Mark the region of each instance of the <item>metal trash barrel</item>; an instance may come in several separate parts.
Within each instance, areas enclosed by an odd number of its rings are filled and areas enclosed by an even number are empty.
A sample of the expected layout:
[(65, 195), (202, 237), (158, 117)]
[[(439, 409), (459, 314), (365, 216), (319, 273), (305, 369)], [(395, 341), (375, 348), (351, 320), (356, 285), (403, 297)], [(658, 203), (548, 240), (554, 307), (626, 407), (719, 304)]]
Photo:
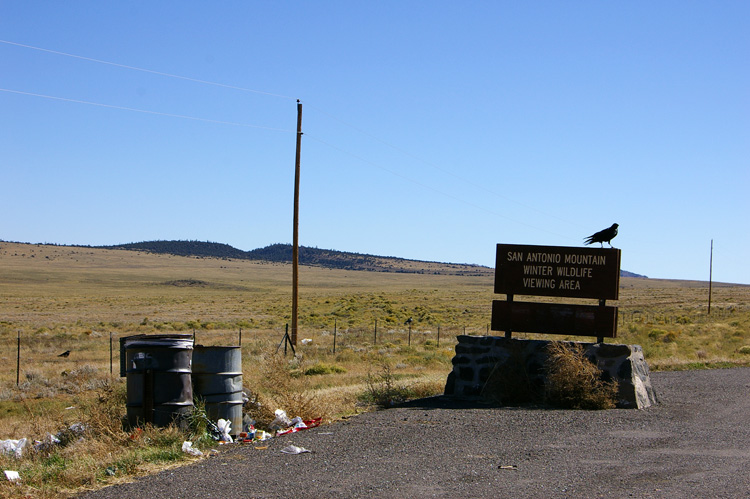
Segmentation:
[(241, 351), (240, 347), (213, 346), (195, 345), (193, 352), (192, 383), (195, 397), (205, 403), (206, 416), (213, 422), (223, 419), (231, 421), (230, 435), (237, 436), (242, 430), (242, 382)]
[(127, 394), (127, 418), (130, 425), (135, 426), (145, 423), (151, 423), (157, 426), (166, 426), (192, 411), (193, 405), (193, 396), (191, 378), (191, 367), (193, 348), (193, 339), (191, 334), (148, 335), (144, 334), (120, 338), (121, 375), (126, 374)]

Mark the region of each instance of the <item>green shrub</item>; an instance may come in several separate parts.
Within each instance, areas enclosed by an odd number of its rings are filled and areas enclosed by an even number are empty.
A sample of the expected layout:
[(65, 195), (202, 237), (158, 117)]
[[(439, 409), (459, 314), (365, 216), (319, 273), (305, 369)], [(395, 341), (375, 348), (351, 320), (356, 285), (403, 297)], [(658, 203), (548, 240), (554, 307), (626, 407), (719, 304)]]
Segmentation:
[(305, 370), (304, 373), (307, 376), (345, 373), (347, 371), (344, 368), (336, 365), (332, 365), (321, 363), (319, 363)]
[(664, 337), (667, 333), (665, 330), (659, 329), (652, 329), (648, 334), (649, 338), (655, 339)]
[(669, 331), (664, 335), (663, 340), (666, 343), (674, 343), (679, 335), (679, 333), (674, 331)]
[(414, 397), (413, 391), (409, 388), (399, 384), (389, 363), (383, 362), (381, 365), (381, 371), (377, 374), (368, 373), (366, 380), (367, 390), (358, 397), (361, 402), (369, 405), (373, 405), (384, 408), (390, 407), (396, 404), (402, 403)]

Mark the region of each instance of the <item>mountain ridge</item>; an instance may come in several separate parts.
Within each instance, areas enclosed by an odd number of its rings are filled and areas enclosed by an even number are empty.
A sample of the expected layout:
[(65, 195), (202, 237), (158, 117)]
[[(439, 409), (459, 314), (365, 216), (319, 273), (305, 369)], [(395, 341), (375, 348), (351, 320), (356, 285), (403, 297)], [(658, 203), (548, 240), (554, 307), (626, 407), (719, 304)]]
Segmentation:
[[(406, 259), (398, 257), (381, 256), (302, 246), (299, 249), (299, 264), (338, 269), (384, 272), (463, 275), (484, 275), (495, 272), (493, 268), (475, 264), (460, 264)], [(279, 263), (292, 263), (292, 244), (278, 243), (248, 251), (241, 250), (227, 244), (211, 242), (180, 240), (156, 240), (96, 247), (106, 249), (120, 249), (181, 256), (252, 260)], [(648, 278), (646, 276), (627, 271), (621, 269), (621, 276), (626, 277)]]

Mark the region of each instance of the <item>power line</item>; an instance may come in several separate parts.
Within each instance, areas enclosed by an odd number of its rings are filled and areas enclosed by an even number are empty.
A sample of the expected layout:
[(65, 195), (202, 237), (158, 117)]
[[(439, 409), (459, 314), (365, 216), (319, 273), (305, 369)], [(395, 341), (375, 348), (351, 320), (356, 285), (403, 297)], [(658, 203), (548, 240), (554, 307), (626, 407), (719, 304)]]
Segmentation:
[[(471, 181), (453, 172), (432, 163), (384, 140), (327, 112), (322, 109), (303, 101), (308, 106), (350, 128), (404, 155), (420, 162), (436, 170), (461, 181), (474, 188), (481, 190), (499, 198), (551, 218), (576, 226), (580, 225), (500, 194), (484, 186)], [(203, 84), (286, 99), (294, 100), (294, 97), (205, 80), (159, 71), (92, 58), (0, 39), (1, 43), (101, 64), (173, 78)], [(34, 95), (54, 99), (125, 110), (223, 124), (288, 132), (290, 131), (254, 125), (250, 125), (177, 115), (95, 103), (27, 93), (27, 95)], [(9, 90), (5, 90), (10, 92), (25, 93)], [(330, 144), (324, 143), (330, 147), (335, 147)], [(346, 153), (352, 155), (351, 153), (341, 150)], [(390, 172), (398, 176), (395, 172)]]
[(183, 115), (141, 109), (114, 105), (93, 102), (74, 99), (27, 92), (9, 89), (0, 88), (0, 91), (22, 95), (37, 97), (54, 100), (79, 104), (82, 104), (113, 109), (163, 116), (182, 119), (234, 126), (251, 128), (292, 133), (292, 130), (243, 123), (233, 122)]
[(297, 100), (289, 96), (232, 85), (189, 77), (133, 66), (78, 55), (14, 42), (5, 40), (0, 40), (1, 43), (39, 51), (87, 61), (137, 71), (173, 78), (209, 85), (241, 91), (255, 93), (279, 98)]

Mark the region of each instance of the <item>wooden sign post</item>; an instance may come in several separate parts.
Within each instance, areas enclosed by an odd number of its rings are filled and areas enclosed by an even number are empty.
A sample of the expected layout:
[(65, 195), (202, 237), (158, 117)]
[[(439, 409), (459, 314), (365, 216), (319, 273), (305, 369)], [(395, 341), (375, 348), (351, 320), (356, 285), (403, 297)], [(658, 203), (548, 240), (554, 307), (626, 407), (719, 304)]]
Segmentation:
[[(496, 331), (504, 331), (507, 338), (511, 337), (512, 331), (533, 333), (596, 336), (600, 344), (607, 337), (616, 338), (617, 316), (617, 307), (606, 306), (606, 300), (618, 300), (621, 250), (613, 248), (588, 248), (497, 244), (494, 293), (506, 294), (507, 300), (493, 300), (491, 328)], [(599, 299), (599, 305), (581, 305), (514, 301), (514, 295), (584, 298)]]

